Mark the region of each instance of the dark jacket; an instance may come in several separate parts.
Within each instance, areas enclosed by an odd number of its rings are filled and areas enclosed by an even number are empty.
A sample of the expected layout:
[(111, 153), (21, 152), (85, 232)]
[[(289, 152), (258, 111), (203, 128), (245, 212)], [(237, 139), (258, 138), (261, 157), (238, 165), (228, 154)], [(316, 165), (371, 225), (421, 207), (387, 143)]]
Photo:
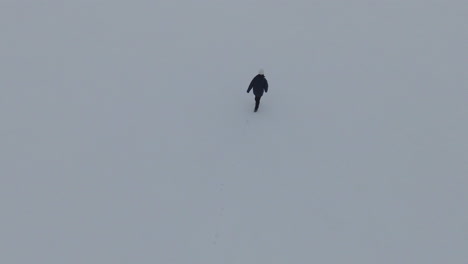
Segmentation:
[(267, 92), (268, 92), (268, 83), (264, 75), (258, 74), (258, 75), (254, 77), (250, 84), (248, 88), (247, 92), (248, 94), (253, 87), (253, 92), (255, 96), (262, 96), (264, 91)]

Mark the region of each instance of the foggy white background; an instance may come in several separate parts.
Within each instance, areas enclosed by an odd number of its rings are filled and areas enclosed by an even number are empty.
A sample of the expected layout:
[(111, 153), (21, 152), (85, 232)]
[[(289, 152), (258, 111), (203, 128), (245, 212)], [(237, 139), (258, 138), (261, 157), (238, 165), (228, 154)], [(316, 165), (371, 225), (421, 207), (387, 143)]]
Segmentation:
[[(468, 2), (459, 0), (305, 1), (212, 1), (86, 0), (74, 1), (0, 0), (0, 263), (42, 263), (167, 263), (352, 263), (361, 264), (468, 263), (468, 48)], [(270, 87), (257, 113), (253, 113), (254, 97), (245, 90), (259, 68), (264, 68)]]

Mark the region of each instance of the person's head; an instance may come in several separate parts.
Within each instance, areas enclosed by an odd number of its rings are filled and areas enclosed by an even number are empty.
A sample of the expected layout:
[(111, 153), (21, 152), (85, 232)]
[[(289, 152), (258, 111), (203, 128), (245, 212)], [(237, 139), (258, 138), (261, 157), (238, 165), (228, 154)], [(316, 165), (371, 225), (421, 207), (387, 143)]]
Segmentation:
[(260, 69), (259, 72), (260, 75), (264, 75), (264, 70), (262, 69)]

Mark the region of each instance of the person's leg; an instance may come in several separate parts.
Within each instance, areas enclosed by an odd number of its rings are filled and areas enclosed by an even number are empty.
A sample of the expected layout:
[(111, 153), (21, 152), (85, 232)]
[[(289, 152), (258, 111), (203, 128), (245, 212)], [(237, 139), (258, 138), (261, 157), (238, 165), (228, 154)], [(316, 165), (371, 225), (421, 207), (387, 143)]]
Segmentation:
[(256, 103), (255, 106), (255, 110), (254, 110), (256, 113), (259, 107), (261, 97), (260, 96), (256, 96), (255, 99)]

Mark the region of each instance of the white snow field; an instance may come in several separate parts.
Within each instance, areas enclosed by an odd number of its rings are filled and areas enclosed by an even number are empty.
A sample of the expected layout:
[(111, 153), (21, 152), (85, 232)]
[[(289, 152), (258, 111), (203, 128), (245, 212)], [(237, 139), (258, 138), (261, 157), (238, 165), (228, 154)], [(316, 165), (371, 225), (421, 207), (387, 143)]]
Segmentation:
[[(0, 0), (0, 264), (113, 264), (117, 263), (160, 264), (255, 264), (262, 263), (371, 264), (468, 264), (468, 2), (463, 0), (352, 0), (257, 1), (119, 0)], [(263, 67), (271, 89), (262, 99), (259, 112), (253, 114), (254, 98), (246, 88), (259, 69)]]

